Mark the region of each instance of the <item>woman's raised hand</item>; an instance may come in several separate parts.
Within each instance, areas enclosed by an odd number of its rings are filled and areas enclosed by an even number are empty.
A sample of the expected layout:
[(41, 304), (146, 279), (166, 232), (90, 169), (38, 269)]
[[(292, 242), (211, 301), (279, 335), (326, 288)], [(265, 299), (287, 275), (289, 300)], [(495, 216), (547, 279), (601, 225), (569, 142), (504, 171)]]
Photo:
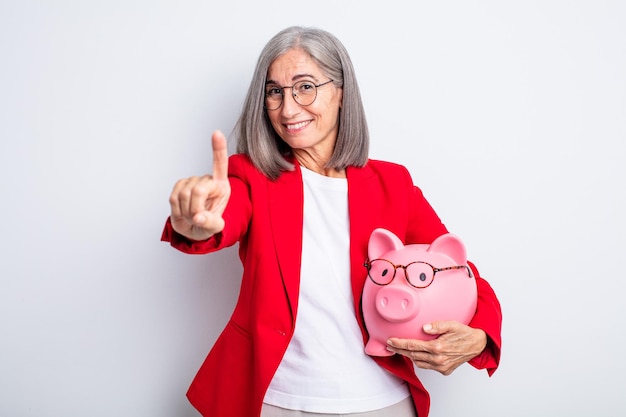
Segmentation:
[(171, 214), (171, 222), (175, 231), (189, 239), (198, 241), (205, 240), (224, 229), (224, 222), (222, 215), (229, 199), (231, 190), (228, 178), (228, 158), (226, 140), (223, 134), (219, 131), (215, 131), (212, 136), (213, 160), (213, 174), (199, 177), (192, 177), (180, 180), (176, 183), (170, 196)]

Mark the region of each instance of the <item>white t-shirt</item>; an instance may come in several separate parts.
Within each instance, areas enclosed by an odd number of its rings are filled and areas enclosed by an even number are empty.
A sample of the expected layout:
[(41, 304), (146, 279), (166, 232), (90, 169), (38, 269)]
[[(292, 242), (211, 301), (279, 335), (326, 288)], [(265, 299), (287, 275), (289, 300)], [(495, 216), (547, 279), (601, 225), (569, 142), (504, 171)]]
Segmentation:
[(299, 304), (294, 335), (265, 396), (264, 402), (283, 408), (322, 413), (352, 413), (376, 410), (395, 404), (410, 395), (407, 385), (403, 381), (384, 370), (365, 354), (361, 332), (355, 317), (350, 278), (349, 231), (347, 180), (327, 177), (302, 168), (304, 187), (304, 222)]

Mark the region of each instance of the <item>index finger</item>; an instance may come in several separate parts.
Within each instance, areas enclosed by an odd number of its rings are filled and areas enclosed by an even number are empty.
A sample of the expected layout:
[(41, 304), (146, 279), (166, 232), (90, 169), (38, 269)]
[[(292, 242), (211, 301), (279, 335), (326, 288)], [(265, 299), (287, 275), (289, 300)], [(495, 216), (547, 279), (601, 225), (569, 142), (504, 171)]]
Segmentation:
[(227, 180), (228, 176), (228, 159), (226, 139), (221, 131), (218, 130), (213, 133), (212, 137), (213, 159), (213, 179), (218, 180)]
[(417, 339), (408, 339), (392, 337), (387, 340), (387, 344), (389, 348), (415, 352), (428, 352), (429, 350), (427, 347), (428, 341), (425, 341)]

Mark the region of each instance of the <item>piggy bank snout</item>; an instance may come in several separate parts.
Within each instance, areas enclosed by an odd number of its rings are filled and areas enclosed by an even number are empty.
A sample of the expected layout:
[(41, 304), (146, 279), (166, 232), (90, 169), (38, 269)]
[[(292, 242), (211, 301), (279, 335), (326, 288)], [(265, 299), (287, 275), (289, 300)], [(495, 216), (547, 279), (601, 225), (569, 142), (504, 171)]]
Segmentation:
[(392, 322), (401, 322), (413, 319), (419, 313), (419, 304), (418, 295), (415, 289), (412, 289), (405, 286), (395, 285), (391, 284), (381, 288), (377, 293), (375, 299), (376, 311), (386, 320)]

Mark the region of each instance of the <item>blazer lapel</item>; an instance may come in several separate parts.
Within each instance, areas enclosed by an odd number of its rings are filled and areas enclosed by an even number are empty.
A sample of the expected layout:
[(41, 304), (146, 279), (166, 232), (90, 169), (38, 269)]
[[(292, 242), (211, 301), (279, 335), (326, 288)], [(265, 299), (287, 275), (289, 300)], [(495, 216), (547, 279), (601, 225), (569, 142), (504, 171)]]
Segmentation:
[(297, 310), (300, 277), (303, 225), (303, 207), (304, 201), (302, 180), (299, 166), (295, 163), (295, 170), (290, 172), (283, 172), (276, 181), (268, 181), (268, 186), (269, 215), (271, 223), (270, 227), (273, 237), (277, 259), (286, 293), (288, 298), (293, 319)]
[(374, 174), (367, 164), (364, 168), (349, 167), (347, 170), (348, 188), (348, 197), (350, 232), (351, 283), (357, 319), (363, 329), (364, 326), (360, 312), (360, 303), (363, 286), (367, 275), (363, 265), (367, 255), (367, 247), (369, 238), (372, 231), (375, 226), (373, 222), (376, 217), (367, 209), (371, 199), (378, 197), (371, 194), (377, 191), (371, 187), (370, 181)]

